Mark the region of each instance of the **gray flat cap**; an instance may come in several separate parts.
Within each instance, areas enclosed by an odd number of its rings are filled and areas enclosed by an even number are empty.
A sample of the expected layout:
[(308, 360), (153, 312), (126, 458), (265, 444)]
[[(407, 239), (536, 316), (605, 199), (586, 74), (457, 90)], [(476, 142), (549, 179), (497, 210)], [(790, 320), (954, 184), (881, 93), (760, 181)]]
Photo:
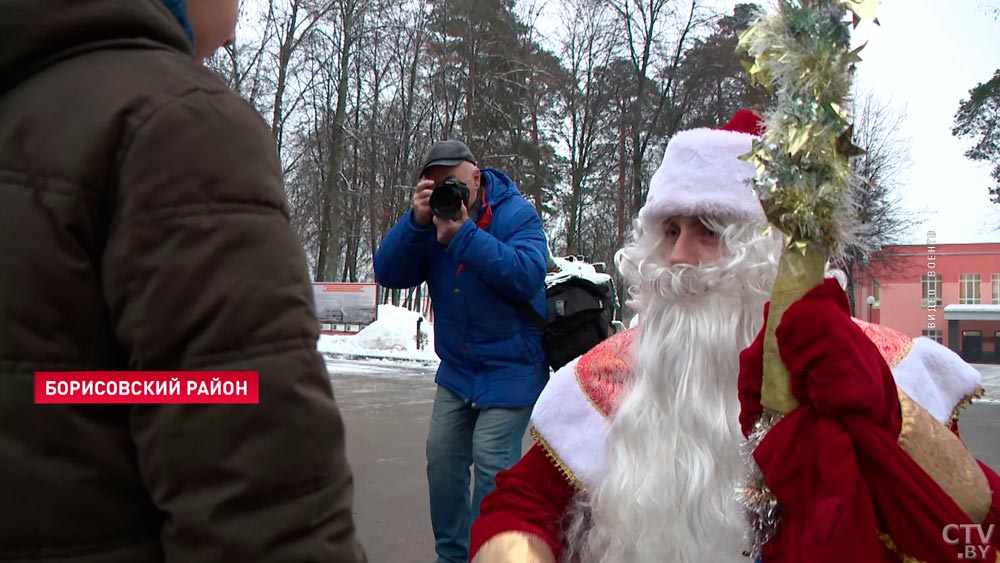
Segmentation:
[(452, 139), (439, 141), (433, 144), (424, 156), (424, 164), (421, 170), (421, 175), (429, 168), (433, 166), (454, 166), (462, 162), (469, 162), (476, 165), (476, 159), (467, 145), (461, 141)]

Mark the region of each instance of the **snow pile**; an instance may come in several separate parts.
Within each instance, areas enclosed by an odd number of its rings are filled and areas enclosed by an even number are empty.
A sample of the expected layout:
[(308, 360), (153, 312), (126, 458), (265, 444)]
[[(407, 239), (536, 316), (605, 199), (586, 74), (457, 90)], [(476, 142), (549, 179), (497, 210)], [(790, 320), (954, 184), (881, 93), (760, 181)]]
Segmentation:
[(976, 313), (995, 313), (1000, 312), (1000, 305), (994, 304), (948, 304), (943, 310), (947, 313), (959, 312)]
[[(363, 329), (354, 337), (356, 346), (365, 349), (399, 351), (416, 350), (416, 329), (417, 323), (421, 316), (417, 313), (391, 305), (381, 305), (378, 309), (377, 321)], [(421, 322), (421, 332), (425, 332), (425, 325)]]
[[(424, 342), (421, 349), (417, 349), (416, 336), (416, 324), (421, 315), (406, 309), (387, 304), (378, 306), (377, 320), (355, 335), (321, 335), (318, 345), (319, 352), (332, 356), (365, 359), (376, 359), (414, 361), (436, 363), (440, 361), (434, 352), (433, 325), (425, 320), (421, 325), (421, 332)], [(596, 284), (606, 286), (613, 283), (610, 275), (597, 272), (594, 266), (583, 261), (553, 257), (559, 271), (547, 274), (546, 283), (548, 287), (572, 277), (584, 278)]]
[(547, 274), (546, 279), (546, 286), (550, 287), (567, 279), (573, 277), (577, 277), (586, 279), (598, 285), (608, 285), (611, 281), (611, 275), (604, 273), (598, 273), (593, 265), (579, 260), (572, 260), (553, 256), (553, 260), (559, 271)]
[(422, 349), (417, 349), (416, 334), (417, 321), (422, 315), (399, 307), (387, 304), (378, 306), (377, 320), (355, 335), (321, 335), (318, 345), (319, 352), (334, 355), (421, 361), (439, 361), (433, 350), (433, 326), (425, 320), (421, 325), (421, 332), (424, 342)]

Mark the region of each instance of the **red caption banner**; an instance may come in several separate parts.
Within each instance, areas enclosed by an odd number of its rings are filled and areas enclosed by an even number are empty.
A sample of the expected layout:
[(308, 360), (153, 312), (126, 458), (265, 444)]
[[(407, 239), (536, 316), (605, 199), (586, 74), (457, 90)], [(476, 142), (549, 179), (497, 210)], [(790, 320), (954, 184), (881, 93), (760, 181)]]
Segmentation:
[(126, 372), (35, 372), (34, 388), (36, 404), (259, 404), (258, 372), (156, 372), (130, 371)]

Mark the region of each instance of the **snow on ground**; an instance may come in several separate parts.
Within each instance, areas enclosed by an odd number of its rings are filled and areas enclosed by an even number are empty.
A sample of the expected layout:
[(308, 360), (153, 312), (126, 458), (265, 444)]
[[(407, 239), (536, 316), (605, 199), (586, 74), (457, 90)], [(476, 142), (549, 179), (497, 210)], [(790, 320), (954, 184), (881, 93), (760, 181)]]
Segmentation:
[(433, 350), (433, 326), (425, 320), (421, 325), (420, 330), (425, 342), (421, 349), (417, 349), (416, 337), (417, 321), (422, 316), (417, 313), (388, 304), (378, 306), (377, 320), (355, 335), (321, 335), (318, 345), (319, 352), (332, 357), (351, 357), (392, 361), (401, 361), (435, 363), (440, 362)]
[(986, 364), (971, 364), (982, 374), (983, 378), (982, 385), (986, 390), (986, 394), (976, 402), (1000, 403), (1000, 365)]
[(427, 362), (405, 361), (393, 359), (370, 359), (366, 357), (326, 355), (325, 360), (328, 373), (332, 378), (344, 376), (352, 376), (375, 377), (381, 379), (406, 379), (414, 377), (434, 377), (438, 363)]
[[(379, 305), (376, 321), (355, 335), (321, 335), (317, 349), (330, 358), (375, 360), (388, 366), (416, 362), (434, 366), (440, 361), (433, 350), (433, 326), (428, 322), (421, 323), (421, 331), (426, 343), (424, 347), (418, 350), (416, 344), (416, 324), (420, 314), (393, 305)], [(1000, 365), (984, 364), (972, 364), (983, 374), (983, 386), (987, 393), (976, 402), (1000, 403)], [(562, 274), (583, 276), (598, 282), (603, 274), (597, 273), (590, 264), (556, 259), (562, 269)], [(358, 373), (371, 373), (370, 365), (364, 368), (359, 367)], [(347, 367), (340, 363), (338, 370), (346, 372)]]

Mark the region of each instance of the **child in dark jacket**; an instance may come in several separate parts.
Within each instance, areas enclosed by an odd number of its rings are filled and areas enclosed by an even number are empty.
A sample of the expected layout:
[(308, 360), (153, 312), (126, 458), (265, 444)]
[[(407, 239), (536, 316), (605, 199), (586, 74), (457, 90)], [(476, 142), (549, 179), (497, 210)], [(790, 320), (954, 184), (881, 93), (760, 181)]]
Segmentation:
[[(0, 0), (0, 329), (0, 560), (76, 563), (247, 562), (363, 562), (352, 519), (352, 476), (345, 457), (343, 424), (316, 341), (319, 331), (303, 249), (289, 224), (280, 163), (270, 132), (258, 113), (198, 63), (233, 38), (239, 0)], [(115, 372), (128, 370), (161, 371), (258, 372), (259, 404), (36, 405), (31, 398), (35, 371)]]

